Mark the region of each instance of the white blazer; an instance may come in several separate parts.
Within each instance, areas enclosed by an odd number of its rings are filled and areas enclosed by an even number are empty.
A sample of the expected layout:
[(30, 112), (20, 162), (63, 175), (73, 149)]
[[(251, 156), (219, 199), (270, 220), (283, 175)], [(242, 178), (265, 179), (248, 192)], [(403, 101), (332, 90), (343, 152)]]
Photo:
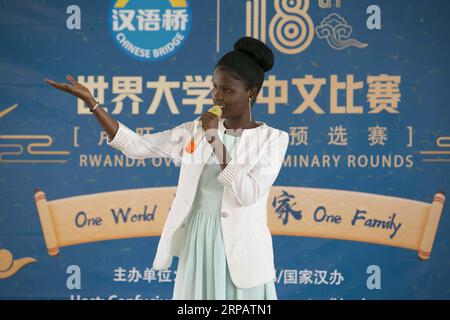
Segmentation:
[[(263, 121), (259, 127), (244, 130), (234, 152), (231, 160), (216, 178), (224, 187), (221, 209), (221, 218), (226, 258), (233, 283), (239, 288), (251, 288), (276, 279), (274, 261), (272, 239), (267, 222), (267, 205), (269, 192), (280, 171), (288, 145), (289, 137), (287, 132), (268, 126)], [(141, 135), (137, 134), (120, 122), (118, 130), (112, 141), (107, 140), (107, 144), (119, 150), (129, 158), (138, 159), (157, 157), (171, 157), (177, 166), (181, 164), (177, 191), (162, 231), (153, 265), (154, 270), (165, 269), (171, 266), (173, 256), (179, 256), (185, 230), (184, 225), (194, 199), (202, 169), (213, 152), (212, 146), (204, 138), (192, 154), (184, 151), (194, 132), (200, 125), (197, 119), (192, 121), (183, 123), (170, 130)], [(224, 118), (219, 118), (218, 135), (223, 140), (224, 129)]]

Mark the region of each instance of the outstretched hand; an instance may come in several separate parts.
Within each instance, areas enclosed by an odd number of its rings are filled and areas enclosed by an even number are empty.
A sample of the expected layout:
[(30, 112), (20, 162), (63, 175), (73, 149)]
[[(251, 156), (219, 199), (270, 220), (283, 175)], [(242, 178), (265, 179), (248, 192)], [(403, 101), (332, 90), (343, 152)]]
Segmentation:
[(94, 98), (90, 92), (88, 88), (77, 82), (71, 75), (67, 75), (66, 78), (71, 83), (58, 83), (50, 79), (44, 79), (44, 81), (51, 85), (55, 88), (73, 95), (79, 98), (90, 106), (94, 106), (96, 102)]

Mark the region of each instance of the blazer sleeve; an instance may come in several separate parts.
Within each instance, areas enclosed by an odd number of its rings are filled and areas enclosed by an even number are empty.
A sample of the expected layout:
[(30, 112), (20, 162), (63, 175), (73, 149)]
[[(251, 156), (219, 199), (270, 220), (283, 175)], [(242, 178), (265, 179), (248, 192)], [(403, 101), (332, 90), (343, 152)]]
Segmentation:
[(218, 175), (217, 180), (225, 187), (230, 188), (236, 199), (244, 206), (249, 206), (253, 204), (271, 188), (277, 177), (282, 166), (287, 149), (289, 140), (289, 136), (287, 132), (278, 129), (278, 133), (272, 134), (261, 155), (252, 168), (248, 171), (247, 166), (238, 163), (232, 158), (223, 171)]
[(142, 135), (138, 134), (130, 129), (121, 122), (117, 121), (120, 124), (118, 130), (111, 141), (108, 136), (107, 143), (108, 145), (118, 150), (131, 159), (159, 158), (171, 158), (177, 160), (181, 160), (184, 146), (187, 142), (187, 137), (189, 136), (188, 129), (190, 122), (186, 122), (171, 129), (154, 133), (150, 133)]

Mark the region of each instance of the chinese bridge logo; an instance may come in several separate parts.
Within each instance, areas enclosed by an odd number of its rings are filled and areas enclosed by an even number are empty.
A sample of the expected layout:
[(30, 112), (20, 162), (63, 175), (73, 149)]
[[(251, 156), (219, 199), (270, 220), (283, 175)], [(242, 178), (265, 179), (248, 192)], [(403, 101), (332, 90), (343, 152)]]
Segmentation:
[(167, 59), (178, 51), (186, 40), (191, 28), (192, 14), (186, 0), (155, 0), (151, 1), (141, 0), (113, 0), (109, 13), (109, 26), (115, 42), (127, 54), (135, 59), (143, 61), (154, 61)]

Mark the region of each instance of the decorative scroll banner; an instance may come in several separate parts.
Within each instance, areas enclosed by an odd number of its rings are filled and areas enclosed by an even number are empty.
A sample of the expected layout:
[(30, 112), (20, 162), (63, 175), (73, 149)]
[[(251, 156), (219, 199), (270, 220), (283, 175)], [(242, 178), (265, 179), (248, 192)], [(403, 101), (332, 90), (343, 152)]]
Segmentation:
[(418, 250), (419, 257), (424, 260), (429, 259), (434, 240), (445, 201), (445, 196), (443, 192), (436, 193), (431, 204), (402, 198), (350, 191), (314, 188), (288, 187), (279, 187), (272, 187), (272, 200), (271, 207), (272, 211), (269, 215), (269, 223), (272, 234), (327, 238), (366, 242)]
[(50, 201), (46, 201), (46, 194), (38, 188), (35, 192), (35, 203), (39, 216), (48, 252), (52, 256), (58, 255), (60, 247), (99, 241), (117, 239), (152, 236), (160, 236), (160, 234), (176, 192), (176, 187), (162, 187), (158, 188), (151, 188), (133, 189), (78, 196)]
[[(402, 198), (350, 191), (326, 189), (276, 186), (271, 189), (268, 205), (268, 222), (272, 235), (282, 235), (327, 238), (365, 242), (417, 250), (421, 259), (425, 260), (429, 259), (445, 200), (444, 192), (436, 193), (431, 204)], [(176, 191), (176, 187), (161, 187), (125, 190), (78, 196), (48, 201), (43, 191), (37, 189), (35, 193), (35, 202), (49, 255), (58, 255), (60, 247), (105, 240), (152, 236), (160, 236), (165, 221)]]

